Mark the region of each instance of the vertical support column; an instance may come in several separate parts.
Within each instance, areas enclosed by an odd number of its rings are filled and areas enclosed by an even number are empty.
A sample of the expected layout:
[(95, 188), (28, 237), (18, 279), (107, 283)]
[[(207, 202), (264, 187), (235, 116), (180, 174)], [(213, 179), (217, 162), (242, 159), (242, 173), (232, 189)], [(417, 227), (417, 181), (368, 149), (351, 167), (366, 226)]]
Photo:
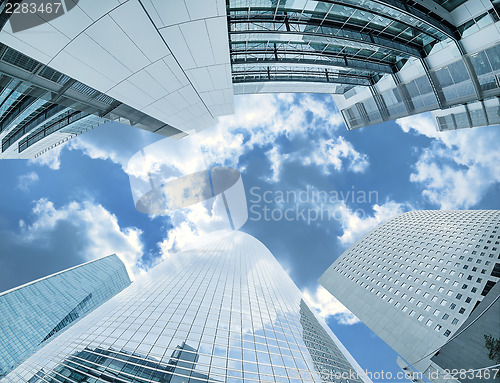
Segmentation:
[(443, 109), (444, 102), (443, 98), (439, 92), (438, 93), (438, 89), (430, 72), (430, 70), (424, 58), (420, 58), (419, 60), (423, 68), (432, 88), (436, 98), (438, 105), (439, 109)]
[(369, 86), (370, 91), (374, 99), (378, 109), (383, 121), (387, 121), (389, 119), (389, 115), (387, 107), (384, 101), (376, 88), (374, 84), (373, 84)]
[(392, 78), (399, 92), (405, 106), (405, 108), (408, 114), (413, 114), (414, 110), (415, 109), (410, 96), (407, 90), (401, 82), (397, 73), (393, 73)]
[(489, 120), (488, 114), (483, 100), (480, 100), (480, 101), (482, 108), (485, 118), (486, 124), (489, 125), (490, 125)]
[(474, 126), (472, 120), (468, 106), (467, 102), (465, 105), (464, 103), (464, 106), (467, 118), (469, 125), (470, 129), (471, 128)]
[(460, 53), (468, 74), (472, 82), (476, 96), (477, 99), (481, 101), (482, 97), (480, 85), (474, 68), (471, 62), (469, 57), (467, 55), (460, 40), (456, 40), (455, 42), (458, 49)]
[(368, 115), (364, 106), (362, 103), (359, 102), (355, 104), (356, 107), (360, 116), (364, 122), (364, 123), (368, 125), (369, 124), (369, 120)]

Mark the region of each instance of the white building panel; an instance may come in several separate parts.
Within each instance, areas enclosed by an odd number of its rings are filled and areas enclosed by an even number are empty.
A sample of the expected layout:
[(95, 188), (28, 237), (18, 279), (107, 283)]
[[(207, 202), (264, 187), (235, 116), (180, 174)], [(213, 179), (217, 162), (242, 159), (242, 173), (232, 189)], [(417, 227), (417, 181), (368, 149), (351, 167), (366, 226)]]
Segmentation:
[(197, 0), (183, 0), (186, 6), (190, 16), (190, 19), (193, 20), (206, 19), (219, 16), (217, 6), (217, 1)]
[[(79, 7), (74, 7), (71, 11), (66, 13), (63, 17), (58, 17), (43, 24), (48, 27), (52, 27), (62, 34), (70, 40), (76, 38), (79, 33), (89, 27), (97, 18), (94, 19), (90, 17), (86, 11)], [(111, 5), (109, 1), (100, 1), (101, 6), (107, 3), (110, 9), (118, 4)], [(56, 46), (58, 50), (62, 49), (64, 45), (57, 44)], [(88, 2), (83, 1), (82, 4), (87, 4)], [(99, 17), (106, 13), (102, 12)], [(87, 7), (87, 9), (91, 9), (93, 7)], [(39, 14), (43, 17), (43, 14)]]
[[(111, 17), (134, 43), (148, 58), (152, 62), (160, 59), (170, 54), (170, 51), (161, 38), (153, 24), (149, 20), (148, 16), (138, 2), (134, 1), (130, 1), (125, 3), (121, 6), (113, 10), (110, 14)], [(133, 13), (133, 17), (129, 16)]]
[[(123, 30), (108, 14), (97, 21), (86, 30), (85, 34), (91, 38), (119, 63), (128, 69), (131, 73), (123, 75), (127, 76), (140, 70), (151, 63), (151, 62), (131, 39), (125, 34)], [(80, 38), (78, 36), (71, 44), (77, 44)], [(85, 61), (84, 51), (81, 56)]]
[(474, 53), (487, 48), (492, 45), (494, 45), (500, 41), (500, 21), (495, 24), (491, 24), (482, 29), (477, 32), (462, 39), (462, 44), (464, 48), (467, 53)]
[(225, 8), (224, 3), (217, 0), (176, 2), (172, 1), (143, 0), (144, 7), (136, 0), (123, 2), (114, 0), (100, 1), (97, 7), (92, 0), (82, 0), (67, 14), (36, 27), (13, 34), (8, 24), (0, 34), (0, 41), (25, 54), (83, 83), (153, 117), (184, 131), (194, 129), (186, 124), (176, 125), (166, 116), (176, 116), (194, 106), (197, 113), (183, 120), (187, 123), (190, 119), (195, 118), (208, 124), (216, 122), (213, 117), (228, 109), (226, 98), (219, 99), (222, 90), (230, 91), (232, 87)]
[(114, 86), (115, 82), (104, 74), (100, 72), (94, 67), (81, 61), (66, 51), (63, 51), (54, 58), (51, 63), (52, 67), (67, 68), (71, 68), (72, 72), (77, 72), (79, 81), (93, 88), (107, 90)]
[[(77, 7), (80, 9), (94, 21), (95, 21), (104, 15), (110, 12), (114, 9), (120, 6), (123, 1), (116, 0), (94, 1), (84, 0), (80, 0)], [(75, 11), (76, 6), (63, 18), (65, 18)]]
[[(67, 46), (64, 51), (68, 53), (78, 60), (106, 76), (116, 84), (132, 74), (133, 72), (126, 67), (122, 62), (111, 54), (88, 35), (86, 33), (82, 33)], [(108, 92), (109, 88), (105, 88), (98, 81), (90, 79), (91, 83), (85, 82), (85, 84), (104, 92)], [(66, 66), (64, 62), (57, 61), (59, 55), (49, 64), (59, 70)], [(79, 78), (71, 75), (72, 74), (81, 75), (72, 68), (68, 69), (64, 68), (66, 71), (61, 71), (79, 80)]]

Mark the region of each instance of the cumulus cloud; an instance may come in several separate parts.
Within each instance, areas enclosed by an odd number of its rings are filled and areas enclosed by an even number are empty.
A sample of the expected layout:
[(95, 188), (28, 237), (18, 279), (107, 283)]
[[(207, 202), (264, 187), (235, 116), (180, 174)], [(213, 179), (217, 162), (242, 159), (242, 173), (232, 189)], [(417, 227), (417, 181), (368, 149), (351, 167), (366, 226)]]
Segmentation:
[(77, 137), (70, 141), (68, 148), (71, 150), (78, 150), (82, 151), (85, 155), (93, 159), (109, 160), (120, 165), (125, 169), (129, 158), (125, 156), (116, 148), (105, 148), (99, 145), (98, 141), (90, 139), (84, 135)]
[(280, 175), (282, 168), (283, 163), (290, 158), (290, 154), (284, 153), (280, 153), (278, 146), (274, 146), (273, 148), (266, 153), (269, 160), (271, 164), (271, 175), (268, 179), (268, 181), (273, 182), (278, 182), (280, 179)]
[[(336, 108), (331, 94), (321, 97), (305, 94), (262, 94), (239, 96), (235, 98), (236, 104), (236, 114), (220, 117), (217, 124), (196, 134), (196, 138), (203, 151), (205, 162), (210, 165), (222, 165), (238, 167), (241, 157), (256, 147), (264, 148), (271, 165), (269, 181), (274, 182), (278, 180), (280, 167), (287, 156), (278, 150), (267, 150), (267, 146), (276, 147), (278, 138), (291, 140), (298, 137), (308, 137), (315, 133), (324, 133), (334, 137), (339, 127), (343, 125), (343, 120)], [(136, 129), (108, 123), (106, 126), (71, 140), (68, 146), (69, 150), (79, 150), (85, 155), (94, 159), (110, 160), (121, 166), (126, 173), (137, 175), (138, 169), (127, 165), (128, 161), (135, 152), (141, 149), (137, 141), (147, 143), (147, 137), (143, 135), (133, 142), (122, 137), (119, 147), (116, 142), (117, 129), (125, 130)], [(363, 156), (347, 147), (351, 144), (342, 138), (342, 142), (335, 142), (337, 146), (342, 143), (347, 151), (338, 153), (341, 158), (351, 158), (354, 162), (349, 168), (354, 171), (359, 171), (365, 166)], [(108, 132), (114, 133), (114, 139), (106, 139)], [(311, 144), (309, 150), (315, 150), (316, 145)], [(130, 131), (119, 136), (131, 135)], [(191, 159), (198, 159), (196, 155)], [(150, 136), (161, 137), (149, 134)]]
[[(271, 94), (262, 94), (236, 97), (236, 114), (221, 117), (217, 125), (213, 127), (200, 132), (198, 136), (209, 163), (220, 162), (226, 165), (237, 166), (240, 156), (256, 147), (276, 146), (277, 139), (281, 137), (291, 140), (297, 137), (305, 137), (318, 132), (328, 132), (331, 136), (343, 123), (342, 117), (335, 107), (332, 96), (326, 96), (322, 99), (317, 99), (311, 95)], [(273, 172), (272, 180), (276, 178), (276, 169), (278, 169), (283, 158), (277, 151), (269, 150), (267, 155), (272, 164)]]
[(413, 210), (413, 207), (407, 203), (400, 203), (393, 201), (388, 201), (380, 205), (375, 203), (372, 207), (374, 214), (368, 215), (366, 211), (361, 209), (353, 210), (347, 206), (343, 201), (337, 207), (343, 232), (339, 239), (344, 246), (349, 246), (370, 230), (374, 228), (383, 222), (407, 211)]
[(33, 159), (28, 160), (32, 163), (39, 166), (46, 166), (53, 170), (58, 170), (61, 164), (60, 161), (60, 156), (61, 152), (66, 145), (67, 144), (62, 144), (54, 148)]
[(89, 201), (77, 202), (71, 202), (59, 208), (46, 198), (36, 201), (33, 211), (34, 219), (28, 223), (20, 220), (20, 225), (23, 236), (27, 242), (36, 243), (42, 248), (50, 245), (47, 240), (51, 233), (62, 226), (70, 228), (72, 239), (77, 246), (77, 250), (85, 262), (114, 253), (118, 255), (124, 263), (132, 280), (143, 272), (140, 262), (143, 252), (143, 245), (141, 239), (142, 230), (134, 227), (127, 227), (123, 228), (119, 225), (117, 217), (102, 206)]
[(325, 320), (329, 317), (333, 317), (339, 324), (346, 325), (352, 325), (361, 321), (353, 314), (341, 303), (324, 288), (318, 284), (315, 291), (311, 291), (307, 288), (303, 290), (303, 295), (304, 299), (309, 306), (314, 309), (319, 316)]
[(160, 250), (160, 259), (164, 259), (174, 253), (192, 247), (194, 244), (204, 240), (209, 236), (215, 238), (218, 232), (221, 232), (229, 228), (229, 222), (226, 215), (224, 215), (226, 210), (222, 198), (218, 197), (213, 200), (209, 200), (202, 203), (198, 203), (189, 207), (175, 211), (170, 213), (170, 218), (173, 228), (168, 231), (165, 238), (157, 244)]
[(321, 168), (324, 174), (329, 174), (331, 168), (340, 171), (345, 167), (349, 170), (355, 173), (360, 173), (365, 171), (369, 165), (368, 156), (357, 151), (350, 142), (346, 141), (342, 135), (335, 138), (323, 139), (319, 141), (318, 149), (313, 151), (311, 154), (305, 157), (304, 162), (307, 165), (315, 165)]
[(39, 181), (39, 177), (37, 173), (35, 172), (29, 172), (29, 173), (19, 176), (18, 179), (17, 187), (18, 189), (26, 192), (30, 190), (31, 187)]
[(500, 127), (488, 127), (442, 132), (437, 132), (431, 117), (426, 114), (399, 119), (395, 122), (405, 131), (423, 135), (432, 139), (430, 146), (422, 151), (410, 177), (410, 181), (420, 185), (422, 189), (422, 194), (427, 200), (443, 209), (468, 209), (480, 202), (483, 197), (492, 186), (500, 181), (500, 152), (497, 147), (500, 140)]

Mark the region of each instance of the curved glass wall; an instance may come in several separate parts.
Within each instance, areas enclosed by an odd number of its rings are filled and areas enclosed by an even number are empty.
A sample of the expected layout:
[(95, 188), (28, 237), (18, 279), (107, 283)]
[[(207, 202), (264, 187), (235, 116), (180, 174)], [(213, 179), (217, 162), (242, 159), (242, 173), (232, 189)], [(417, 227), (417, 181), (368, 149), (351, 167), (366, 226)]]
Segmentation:
[(320, 322), (303, 301), (301, 293), (264, 245), (249, 235), (238, 232), (193, 250), (172, 255), (122, 292), (58, 337), (6, 377), (9, 382), (174, 382), (319, 382), (331, 381), (357, 383), (370, 382), (365, 376), (355, 377), (359, 366), (325, 324)]

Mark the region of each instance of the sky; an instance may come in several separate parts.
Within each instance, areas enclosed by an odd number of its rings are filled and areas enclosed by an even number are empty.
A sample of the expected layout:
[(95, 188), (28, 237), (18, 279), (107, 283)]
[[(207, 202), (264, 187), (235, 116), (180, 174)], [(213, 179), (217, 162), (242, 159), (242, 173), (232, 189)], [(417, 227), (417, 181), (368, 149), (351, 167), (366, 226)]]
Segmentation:
[[(317, 280), (330, 264), (360, 237), (382, 222), (401, 213), (415, 209), (498, 209), (500, 192), (500, 130), (498, 126), (437, 133), (429, 114), (418, 115), (348, 132), (330, 95), (237, 95), (235, 115), (221, 117), (216, 125), (197, 134), (207, 166), (231, 166), (241, 171), (250, 216), (241, 230), (254, 236), (267, 246), (304, 294), (307, 301), (327, 323), (363, 368), (373, 371), (400, 371), (395, 362), (396, 354), (342, 305), (318, 284)], [(210, 231), (206, 211), (194, 209), (188, 214), (146, 215), (135, 210), (129, 177), (133, 171), (127, 162), (135, 153), (164, 137), (114, 122), (86, 133), (34, 160), (1, 160), (0, 219), (0, 292), (7, 289), (96, 258), (115, 253), (123, 260), (133, 280), (163, 259)], [(328, 195), (328, 199), (314, 200), (310, 197), (316, 191)], [(290, 197), (301, 193), (310, 195), (297, 203)], [(283, 213), (287, 208), (290, 214), (285, 219)], [(326, 212), (319, 218), (318, 211)]]

